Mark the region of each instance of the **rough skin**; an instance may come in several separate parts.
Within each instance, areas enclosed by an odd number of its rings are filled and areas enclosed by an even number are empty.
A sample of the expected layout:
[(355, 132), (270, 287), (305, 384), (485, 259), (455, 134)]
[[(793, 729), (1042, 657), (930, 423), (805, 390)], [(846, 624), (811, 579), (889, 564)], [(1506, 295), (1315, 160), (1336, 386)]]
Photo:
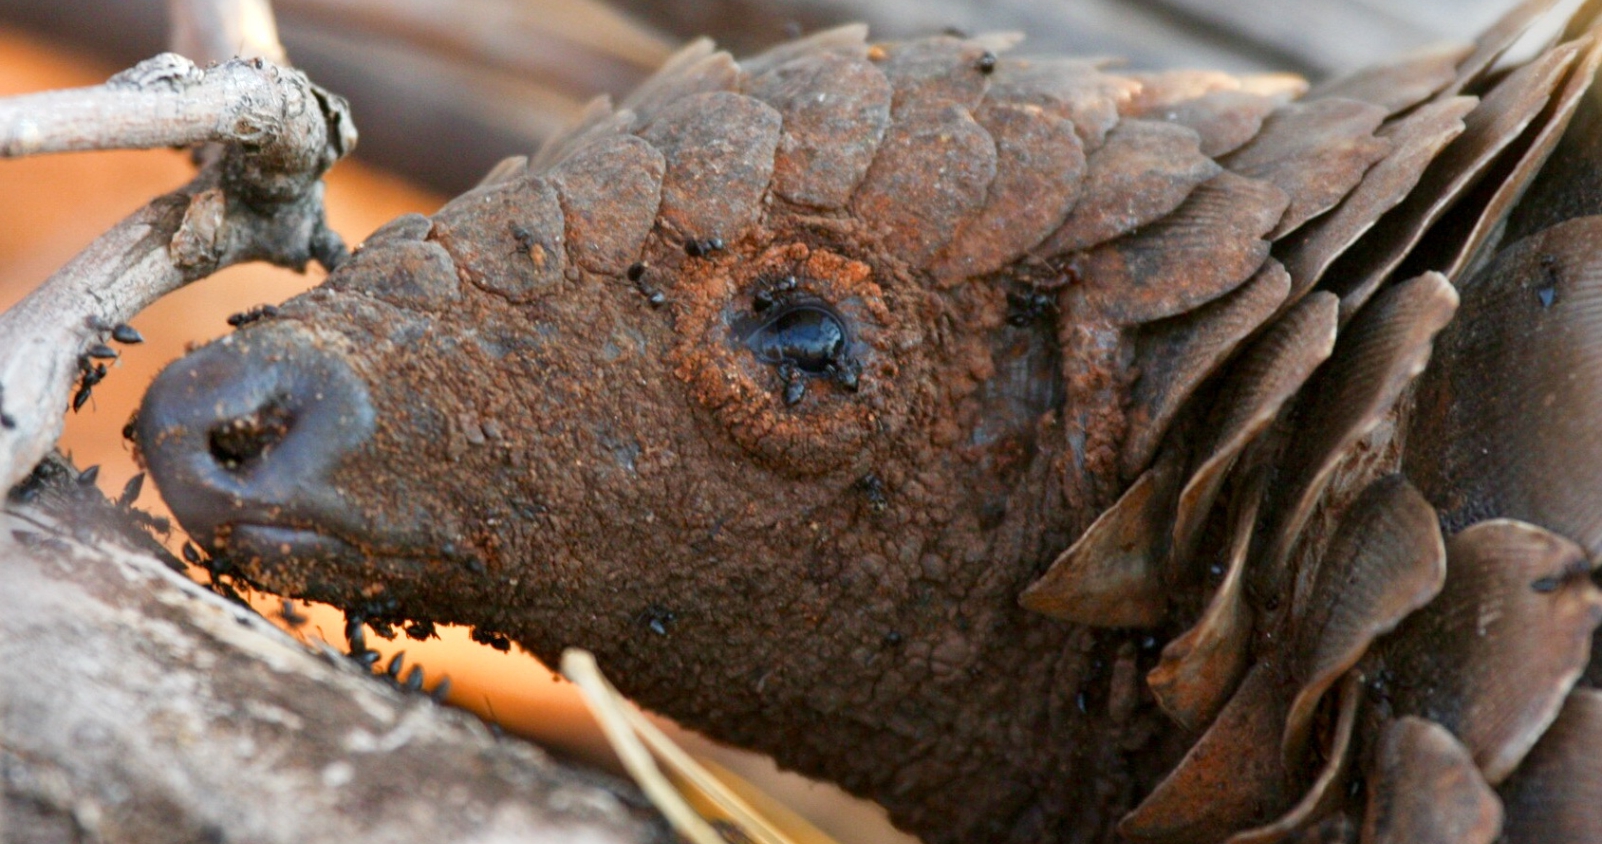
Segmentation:
[[(1360, 83), (1298, 104), (1299, 81), (1202, 73), (1119, 75), (1083, 61), (1011, 59), (1008, 39), (937, 38), (876, 46), (846, 27), (738, 63), (704, 45), (689, 48), (619, 109), (595, 108), (584, 125), (428, 218), (406, 216), (377, 232), (323, 285), (161, 376), (140, 418), (140, 448), (174, 510), (197, 537), (267, 589), (329, 601), (371, 617), (455, 622), (509, 637), (547, 661), (569, 645), (589, 648), (626, 694), (685, 723), (882, 802), (898, 824), (932, 841), (1118, 841), (1117, 826), (1197, 741), (1156, 702), (1146, 681), (1167, 642), (1191, 626), (1219, 583), (1241, 505), (1264, 488), (1237, 471), (1214, 518), (1202, 509), (1194, 547), (1169, 551), (1170, 521), (1111, 552), (1175, 560), (1104, 604), (1070, 608), (1066, 617), (1133, 629), (1098, 629), (1028, 611), (1018, 599), (1069, 547), (1141, 477), (1163, 514), (1215, 444), (1221, 374), (1260, 327), (1298, 302), (1332, 335), (1338, 310), (1364, 308), (1355, 270), (1309, 294), (1336, 256), (1408, 193), (1424, 165), (1459, 133), (1475, 101), (1448, 91), (1489, 86), (1468, 52), (1404, 68), (1412, 100), (1364, 102)], [(1398, 397), (1458, 299), (1432, 275), (1381, 294), (1350, 336), (1358, 370), (1399, 324), (1396, 382), (1358, 396), (1375, 407), (1345, 434), (1291, 437), (1286, 426), (1316, 428), (1303, 401), (1239, 465), (1264, 471), (1277, 466), (1254, 556), (1317, 560), (1357, 494), (1400, 465)], [(1253, 673), (1235, 700), (1260, 695), (1275, 767), (1281, 718), (1305, 678), (1281, 631), (1302, 623), (1290, 573), (1269, 567), (1246, 586)], [(1146, 840), (1212, 840), (1287, 812), (1338, 741), (1331, 696), (1314, 729), (1318, 747), (1230, 817), (1200, 819), (1180, 833), (1124, 830)], [(230, 478), (206, 488), (174, 451), (196, 434)], [(1576, 58), (1572, 51), (1518, 107), (1536, 115)], [(222, 413), (241, 401), (228, 422), (174, 422), (173, 406)], [(332, 419), (313, 445), (293, 438), (315, 413)], [(1362, 197), (1362, 221), (1332, 211), (1349, 194)], [(1442, 106), (1403, 126), (1408, 111), (1438, 92)], [(1315, 392), (1342, 396), (1339, 366)], [(1377, 248), (1360, 254), (1357, 270), (1389, 260)], [(1405, 184), (1377, 162), (1408, 160)], [(1412, 493), (1396, 480), (1369, 495)], [(1245, 667), (1218, 682), (1227, 697)]]

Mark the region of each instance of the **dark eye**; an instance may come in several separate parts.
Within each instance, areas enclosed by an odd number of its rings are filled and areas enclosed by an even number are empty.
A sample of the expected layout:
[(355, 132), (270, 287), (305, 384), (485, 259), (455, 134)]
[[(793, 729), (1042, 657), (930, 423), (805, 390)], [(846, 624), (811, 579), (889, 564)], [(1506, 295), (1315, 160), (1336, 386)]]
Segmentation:
[(845, 328), (840, 318), (830, 310), (814, 303), (785, 309), (750, 333), (746, 339), (747, 346), (764, 362), (776, 364), (791, 363), (804, 372), (821, 375), (827, 372), (840, 361), (846, 342)]

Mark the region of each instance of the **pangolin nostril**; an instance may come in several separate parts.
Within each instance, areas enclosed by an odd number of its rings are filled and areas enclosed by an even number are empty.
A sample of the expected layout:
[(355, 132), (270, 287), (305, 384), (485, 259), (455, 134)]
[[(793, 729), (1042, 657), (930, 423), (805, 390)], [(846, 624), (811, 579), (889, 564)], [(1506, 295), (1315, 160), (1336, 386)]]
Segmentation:
[(159, 375), (147, 393), (133, 431), (146, 466), (177, 519), (202, 544), (213, 545), (220, 532), (242, 523), (259, 527), (351, 529), (358, 519), (330, 480), (343, 460), (365, 443), (373, 430), (375, 415), (365, 384), (328, 338), (289, 322), (254, 324), (186, 356)]
[(293, 426), (294, 416), (281, 399), (274, 397), (252, 413), (223, 421), (211, 427), (208, 433), (208, 448), (214, 460), (226, 470), (236, 471), (254, 462), (283, 440)]

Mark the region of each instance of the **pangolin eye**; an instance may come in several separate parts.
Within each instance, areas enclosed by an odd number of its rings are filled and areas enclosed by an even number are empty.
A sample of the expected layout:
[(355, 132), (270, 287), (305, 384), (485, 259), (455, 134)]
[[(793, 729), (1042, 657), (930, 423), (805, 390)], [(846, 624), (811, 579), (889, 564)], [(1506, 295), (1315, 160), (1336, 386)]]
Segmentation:
[[(857, 463), (868, 444), (902, 424), (917, 393), (895, 378), (900, 362), (889, 351), (915, 345), (921, 326), (899, 322), (869, 265), (822, 247), (780, 242), (755, 255), (739, 255), (702, 266), (691, 261), (674, 281), (685, 292), (674, 300), (672, 362), (674, 376), (687, 379), (696, 402), (714, 416), (739, 446), (788, 476), (803, 477)], [(924, 358), (902, 355), (921, 374)]]
[(790, 363), (804, 372), (819, 375), (834, 372), (842, 358), (846, 343), (846, 332), (842, 319), (830, 309), (816, 303), (799, 305), (784, 309), (752, 331), (746, 339), (747, 346), (764, 362), (775, 364)]

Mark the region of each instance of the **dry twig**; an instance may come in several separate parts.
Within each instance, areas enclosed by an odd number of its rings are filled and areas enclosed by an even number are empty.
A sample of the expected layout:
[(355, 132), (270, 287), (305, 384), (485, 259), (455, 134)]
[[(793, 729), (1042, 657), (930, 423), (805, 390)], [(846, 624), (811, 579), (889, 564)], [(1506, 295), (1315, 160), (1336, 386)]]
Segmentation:
[(311, 258), (331, 267), (343, 257), (344, 245), (324, 223), (321, 174), (354, 146), (356, 135), (343, 100), (314, 85), (301, 73), (263, 60), (234, 60), (203, 70), (175, 54), (163, 53), (96, 87), (0, 99), (0, 153), (9, 156), (73, 150), (183, 146), (209, 142), (222, 145), (191, 183), (135, 212), (0, 318), (0, 476), (0, 488), (15, 484), (54, 445), (85, 349), (101, 342), (108, 327), (126, 320), (167, 292), (242, 260), (263, 260), (299, 269)]

